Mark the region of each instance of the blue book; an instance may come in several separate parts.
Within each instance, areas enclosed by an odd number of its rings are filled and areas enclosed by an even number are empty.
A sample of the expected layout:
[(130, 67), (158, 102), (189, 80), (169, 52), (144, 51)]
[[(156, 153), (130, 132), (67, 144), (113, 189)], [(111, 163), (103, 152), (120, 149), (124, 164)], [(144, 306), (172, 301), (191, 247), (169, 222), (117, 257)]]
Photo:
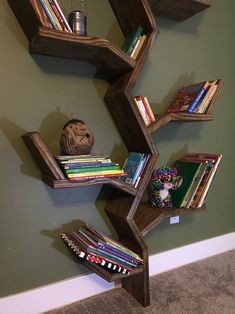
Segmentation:
[(206, 94), (207, 90), (209, 86), (209, 82), (208, 81), (204, 81), (206, 82), (199, 83), (194, 86), (198, 89), (198, 90), (197, 94), (195, 98), (189, 106), (187, 110), (191, 113), (194, 112), (201, 102)]
[(130, 152), (128, 158), (127, 158), (123, 167), (124, 172), (128, 174), (124, 176), (120, 179), (128, 183), (134, 185), (135, 181), (138, 177), (137, 173), (139, 168), (139, 167), (143, 161), (144, 157), (145, 159), (145, 155), (144, 153), (134, 152)]
[[(54, 20), (54, 19), (49, 9), (48, 8), (46, 3), (45, 0), (39, 0), (47, 16), (53, 27), (53, 28), (58, 30), (58, 27)], [(48, 4), (49, 6), (49, 3)]]

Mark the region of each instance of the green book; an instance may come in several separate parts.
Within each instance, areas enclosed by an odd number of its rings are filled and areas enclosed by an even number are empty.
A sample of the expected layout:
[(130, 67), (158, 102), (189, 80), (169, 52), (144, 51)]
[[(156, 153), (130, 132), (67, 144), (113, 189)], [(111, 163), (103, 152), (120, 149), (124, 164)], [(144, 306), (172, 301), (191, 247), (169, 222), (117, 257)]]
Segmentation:
[(137, 29), (127, 35), (126, 39), (122, 47), (122, 48), (126, 53), (130, 55), (134, 48), (138, 40), (143, 33), (144, 30), (142, 26), (139, 26)]
[(173, 165), (177, 170), (177, 175), (182, 177), (183, 180), (181, 186), (176, 190), (172, 190), (170, 191), (172, 198), (173, 205), (176, 207), (182, 207), (183, 202), (185, 197), (193, 182), (197, 175), (198, 170), (199, 171), (201, 164), (200, 162), (194, 162), (181, 160), (177, 160)]
[(76, 168), (69, 169), (65, 169), (64, 172), (68, 174), (71, 173), (78, 173), (89, 172), (104, 171), (108, 170), (106, 171), (115, 170), (120, 170), (120, 168), (118, 164), (117, 165), (109, 166), (104, 166), (92, 167)]

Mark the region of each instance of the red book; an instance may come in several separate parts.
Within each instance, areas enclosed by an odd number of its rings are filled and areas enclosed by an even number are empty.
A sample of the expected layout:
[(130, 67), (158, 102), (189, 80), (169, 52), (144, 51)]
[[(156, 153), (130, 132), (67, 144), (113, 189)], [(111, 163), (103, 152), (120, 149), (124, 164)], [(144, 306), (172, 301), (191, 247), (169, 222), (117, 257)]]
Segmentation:
[(188, 85), (181, 88), (178, 92), (172, 104), (168, 109), (168, 112), (179, 112), (186, 111), (193, 112), (197, 107), (199, 105), (203, 98), (203, 96), (206, 90), (209, 85), (209, 81), (204, 81), (202, 82)]

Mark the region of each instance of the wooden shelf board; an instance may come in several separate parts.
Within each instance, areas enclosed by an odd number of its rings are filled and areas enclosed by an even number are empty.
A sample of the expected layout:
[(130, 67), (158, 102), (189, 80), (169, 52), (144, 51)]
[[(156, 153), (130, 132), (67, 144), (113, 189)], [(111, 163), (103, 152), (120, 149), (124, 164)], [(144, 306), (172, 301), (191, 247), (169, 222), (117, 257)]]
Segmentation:
[(76, 59), (89, 62), (95, 66), (112, 79), (117, 78), (133, 69), (136, 65), (136, 61), (125, 53), (123, 50), (105, 39), (94, 37), (84, 36), (80, 36), (74, 33), (68, 33), (45, 27), (40, 27), (37, 35), (32, 38), (30, 42), (30, 52), (33, 53), (54, 56), (58, 57)]
[(172, 121), (195, 122), (210, 121), (213, 119), (213, 115), (211, 114), (187, 113), (189, 112), (180, 112), (178, 113), (170, 113), (160, 114), (156, 116), (156, 120), (155, 122), (150, 124), (148, 127), (149, 132), (152, 133), (154, 132), (161, 127), (168, 123)]
[(135, 275), (143, 272), (143, 266), (139, 266), (130, 271), (130, 272), (128, 275), (117, 273), (112, 272), (101, 266), (92, 262), (86, 261), (85, 261), (81, 263), (101, 277), (107, 281), (111, 282), (121, 280)]
[(175, 216), (179, 216), (200, 211), (205, 210), (205, 205), (199, 208), (155, 208), (150, 206), (147, 202), (142, 202), (139, 206), (135, 214), (134, 219), (135, 222), (138, 228), (141, 232), (143, 236), (144, 236), (163, 220), (163, 219), (168, 218)]
[(135, 196), (137, 193), (137, 189), (126, 183), (118, 179), (112, 178), (99, 178), (87, 180), (75, 181), (71, 181), (67, 179), (57, 180), (53, 179), (53, 177), (43, 173), (42, 175), (42, 179), (44, 183), (55, 189), (66, 188), (83, 187), (87, 186), (104, 184), (108, 184), (114, 187), (123, 191), (127, 192), (127, 193)]
[(177, 21), (182, 21), (208, 8), (211, 6), (211, 0), (179, 0), (175, 1), (171, 0), (166, 0), (162, 1), (156, 0), (149, 0), (149, 3), (154, 14), (154, 15), (165, 18)]

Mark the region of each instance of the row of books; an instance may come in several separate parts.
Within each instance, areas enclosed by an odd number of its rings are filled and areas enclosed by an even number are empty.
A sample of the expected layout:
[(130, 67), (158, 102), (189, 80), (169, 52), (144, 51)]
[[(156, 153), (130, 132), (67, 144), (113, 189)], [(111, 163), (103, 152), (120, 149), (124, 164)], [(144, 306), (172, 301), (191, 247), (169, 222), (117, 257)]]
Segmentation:
[(57, 1), (58, 0), (39, 0), (40, 3), (47, 17), (51, 24), (54, 29), (63, 31), (68, 32), (72, 32), (71, 28), (60, 6)]
[(146, 35), (144, 34), (144, 30), (142, 26), (139, 26), (137, 29), (132, 32), (128, 34), (123, 44), (122, 49), (131, 57), (135, 59), (136, 59), (139, 54), (142, 47), (146, 39)]
[(183, 179), (180, 187), (176, 190), (172, 190), (171, 193), (172, 199), (174, 206), (178, 207), (193, 208), (198, 208), (202, 206), (204, 202), (213, 179), (217, 170), (222, 157), (222, 154), (196, 153), (189, 153), (184, 156), (186, 157), (176, 161), (173, 165), (177, 170), (177, 175)]
[(127, 159), (126, 160), (123, 167), (123, 170), (125, 174), (120, 179), (127, 183), (133, 185), (136, 189), (138, 185), (142, 176), (143, 176), (144, 170), (148, 161), (150, 157), (150, 155), (145, 153), (134, 152), (130, 152)]
[(181, 88), (176, 95), (175, 99), (171, 105), (168, 109), (168, 112), (179, 112), (186, 111), (192, 113), (205, 113), (209, 107), (215, 93), (218, 88), (219, 80), (214, 80), (212, 81), (205, 81), (188, 85)]
[(71, 155), (55, 156), (56, 159), (66, 177), (70, 180), (83, 180), (92, 179), (113, 177), (117, 177), (124, 176), (125, 172), (121, 169), (118, 163), (114, 163), (108, 155), (104, 154), (94, 154), (92, 155)]
[(136, 268), (143, 263), (143, 259), (137, 254), (125, 246), (121, 243), (113, 239), (101, 231), (88, 224), (84, 224), (78, 231), (74, 231), (70, 233), (62, 233), (61, 237), (68, 246), (80, 259), (84, 259), (90, 262), (101, 266), (112, 272), (120, 273), (128, 275), (132, 269)]
[(147, 126), (156, 121), (155, 117), (152, 110), (151, 106), (146, 96), (138, 95), (134, 97), (134, 101), (137, 106), (142, 117), (144, 121)]

